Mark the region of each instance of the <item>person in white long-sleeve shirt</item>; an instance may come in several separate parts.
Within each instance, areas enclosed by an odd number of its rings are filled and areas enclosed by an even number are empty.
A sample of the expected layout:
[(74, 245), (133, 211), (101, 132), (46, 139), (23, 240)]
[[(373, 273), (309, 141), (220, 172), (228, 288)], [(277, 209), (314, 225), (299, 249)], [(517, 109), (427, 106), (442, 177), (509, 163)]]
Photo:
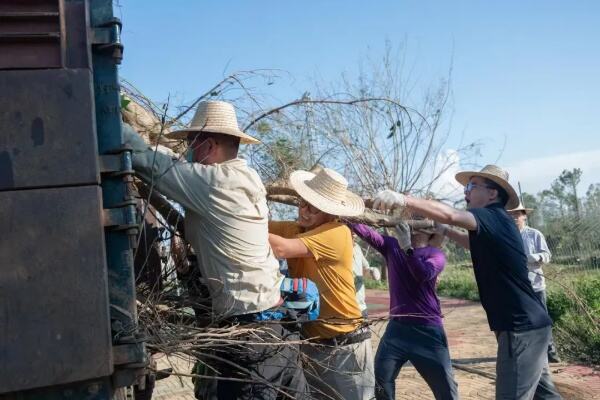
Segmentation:
[[(132, 162), (136, 175), (167, 197), (178, 202), (185, 209), (185, 235), (198, 257), (198, 268), (208, 288), (212, 302), (213, 317), (220, 325), (249, 324), (272, 319), (261, 331), (237, 339), (249, 341), (244, 345), (221, 346), (214, 353), (225, 362), (216, 365), (223, 377), (232, 379), (218, 380), (216, 394), (219, 399), (259, 398), (274, 398), (284, 392), (295, 398), (305, 398), (309, 391), (301, 366), (298, 344), (283, 344), (284, 340), (297, 340), (297, 334), (290, 332), (288, 326), (277, 322), (282, 318), (280, 308), (282, 302), (280, 287), (284, 278), (279, 271), (279, 266), (268, 240), (268, 210), (265, 188), (257, 172), (238, 156), (239, 144), (261, 143), (239, 129), (234, 108), (231, 104), (220, 101), (201, 102), (189, 128), (165, 134), (168, 138), (187, 141), (191, 162), (173, 159), (169, 156), (156, 152), (128, 125), (124, 125), (122, 131), (124, 142), (132, 148)], [(270, 346), (251, 344), (260, 341), (275, 342)]]
[(363, 317), (367, 318), (368, 314), (366, 300), (366, 292), (364, 284), (364, 275), (369, 274), (370, 278), (377, 281), (381, 280), (381, 273), (379, 269), (375, 267), (371, 267), (360, 246), (356, 241), (356, 234), (352, 235), (354, 244), (353, 251), (353, 271), (356, 294), (356, 298)]
[[(521, 204), (516, 208), (508, 211), (513, 218), (520, 232), (523, 242), (525, 252), (527, 256), (528, 276), (534, 291), (547, 310), (546, 284), (542, 266), (549, 263), (551, 258), (551, 253), (546, 242), (544, 235), (538, 230), (527, 226), (527, 216), (534, 210), (530, 208), (526, 208)], [(551, 339), (548, 348), (548, 358), (550, 362), (560, 362), (556, 350), (553, 340)]]

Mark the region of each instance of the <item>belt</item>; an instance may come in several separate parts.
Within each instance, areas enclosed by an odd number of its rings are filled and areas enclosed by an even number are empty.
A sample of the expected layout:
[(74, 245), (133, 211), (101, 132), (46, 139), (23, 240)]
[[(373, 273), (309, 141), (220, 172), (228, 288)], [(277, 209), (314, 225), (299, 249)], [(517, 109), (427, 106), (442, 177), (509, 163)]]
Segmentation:
[(269, 309), (257, 312), (245, 314), (231, 316), (227, 318), (223, 321), (224, 325), (235, 324), (247, 324), (270, 320), (281, 320), (287, 313), (287, 309), (281, 306), (282, 301), (281, 298), (277, 305)]
[(367, 339), (371, 338), (371, 332), (368, 327), (361, 327), (351, 332), (339, 335), (332, 338), (320, 339), (311, 339), (311, 342), (317, 344), (335, 347), (336, 346), (341, 346), (353, 344), (361, 342)]

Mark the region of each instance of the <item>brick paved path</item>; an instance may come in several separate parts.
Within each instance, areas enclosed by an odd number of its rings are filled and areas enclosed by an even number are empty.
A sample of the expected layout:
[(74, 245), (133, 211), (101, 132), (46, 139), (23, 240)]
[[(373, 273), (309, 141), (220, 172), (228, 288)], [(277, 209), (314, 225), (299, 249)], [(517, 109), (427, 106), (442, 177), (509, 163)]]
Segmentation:
[[(461, 400), (494, 399), (494, 385), (496, 341), (494, 336), (489, 330), (484, 312), (479, 303), (452, 299), (442, 299), (442, 306), (445, 317), (444, 322), (447, 334), (452, 358), (456, 366), (454, 371)], [(600, 372), (587, 367), (563, 364), (552, 364), (551, 369), (555, 382), (565, 400), (600, 399)], [(425, 400), (434, 399), (428, 387), (413, 367), (404, 366), (396, 382), (397, 393), (396, 398), (403, 400), (414, 399)], [(162, 400), (194, 400), (190, 378), (173, 377), (158, 382), (153, 399)], [(387, 315), (389, 300), (387, 291), (367, 290), (367, 300), (371, 317), (375, 318)], [(191, 369), (191, 363), (180, 359), (162, 357), (158, 361), (161, 368), (172, 366), (181, 372), (188, 373)], [(385, 329), (385, 322), (379, 322), (373, 325), (373, 345), (376, 350), (380, 337)]]

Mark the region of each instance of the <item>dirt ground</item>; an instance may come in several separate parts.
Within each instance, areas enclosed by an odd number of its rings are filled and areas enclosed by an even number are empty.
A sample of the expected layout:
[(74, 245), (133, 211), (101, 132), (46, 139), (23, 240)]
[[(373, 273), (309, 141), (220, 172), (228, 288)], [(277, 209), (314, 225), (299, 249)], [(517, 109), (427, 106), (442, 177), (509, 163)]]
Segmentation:
[[(462, 400), (494, 399), (494, 386), (496, 342), (494, 336), (489, 330), (484, 312), (479, 303), (452, 299), (442, 299), (442, 306), (445, 317), (444, 322), (447, 334), (460, 396)], [(584, 366), (563, 363), (550, 365), (554, 380), (565, 400), (600, 399), (600, 372)], [(396, 398), (403, 400), (414, 399), (425, 400), (434, 399), (427, 385), (412, 366), (405, 366), (398, 377), (396, 385)], [(193, 389), (190, 378), (171, 377), (157, 382), (154, 399), (161, 400), (194, 400)], [(387, 315), (389, 300), (387, 291), (367, 290), (367, 301), (371, 318)], [(189, 373), (192, 366), (191, 361), (172, 357), (160, 357), (158, 361), (161, 368), (172, 367), (181, 372)], [(385, 329), (385, 321), (372, 325), (373, 337), (372, 342), (375, 350)]]

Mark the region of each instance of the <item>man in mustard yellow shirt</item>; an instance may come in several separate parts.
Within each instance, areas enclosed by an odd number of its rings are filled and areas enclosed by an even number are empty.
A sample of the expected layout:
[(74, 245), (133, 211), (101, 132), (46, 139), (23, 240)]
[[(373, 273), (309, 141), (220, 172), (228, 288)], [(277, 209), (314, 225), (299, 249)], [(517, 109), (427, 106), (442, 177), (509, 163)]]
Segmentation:
[(369, 329), (362, 325), (362, 315), (356, 299), (353, 271), (353, 243), (350, 229), (338, 220), (338, 216), (359, 216), (364, 210), (364, 204), (361, 198), (348, 191), (346, 179), (335, 171), (326, 168), (315, 174), (305, 171), (296, 171), (290, 175), (290, 183), (300, 197), (298, 222), (269, 222), (269, 240), (276, 257), (287, 259), (290, 277), (305, 277), (315, 282), (320, 292), (320, 309), (319, 320), (305, 323), (302, 332), (304, 337), (312, 343), (302, 346), (302, 352), (306, 354), (305, 375), (316, 397), (330, 396), (335, 399), (356, 400), (370, 399), (374, 397), (374, 386), (373, 357)]

